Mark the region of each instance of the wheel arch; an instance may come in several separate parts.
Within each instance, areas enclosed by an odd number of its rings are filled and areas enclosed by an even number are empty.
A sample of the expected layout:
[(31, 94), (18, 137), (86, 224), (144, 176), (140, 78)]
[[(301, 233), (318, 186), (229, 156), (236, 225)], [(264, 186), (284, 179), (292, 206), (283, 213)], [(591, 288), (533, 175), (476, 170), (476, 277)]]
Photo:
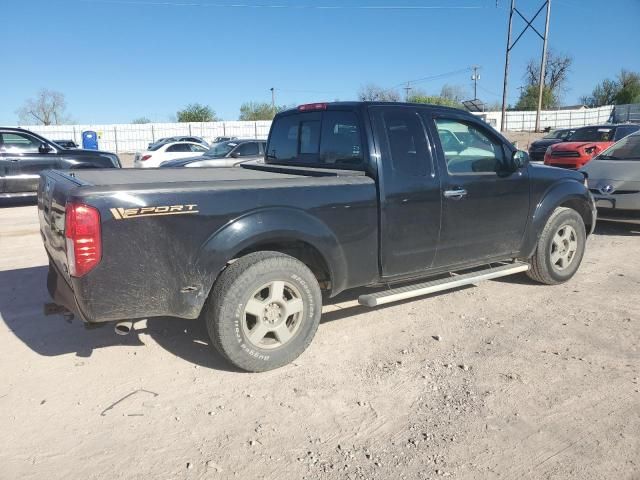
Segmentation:
[(229, 222), (209, 237), (199, 250), (195, 263), (202, 280), (204, 297), (208, 296), (213, 285), (223, 270), (233, 261), (250, 253), (261, 251), (273, 251), (290, 255), (305, 264), (314, 274), (323, 288), (332, 296), (345, 289), (347, 276), (345, 255), (337, 239), (329, 227), (317, 218), (302, 210), (286, 207), (280, 207), (255, 211)]
[(528, 258), (533, 254), (541, 234), (548, 220), (556, 208), (563, 207), (569, 208), (578, 212), (581, 216), (584, 222), (587, 235), (591, 233), (595, 225), (595, 212), (590, 194), (582, 184), (573, 180), (566, 180), (555, 184), (546, 191), (535, 207), (523, 245), (522, 251), (523, 257)]

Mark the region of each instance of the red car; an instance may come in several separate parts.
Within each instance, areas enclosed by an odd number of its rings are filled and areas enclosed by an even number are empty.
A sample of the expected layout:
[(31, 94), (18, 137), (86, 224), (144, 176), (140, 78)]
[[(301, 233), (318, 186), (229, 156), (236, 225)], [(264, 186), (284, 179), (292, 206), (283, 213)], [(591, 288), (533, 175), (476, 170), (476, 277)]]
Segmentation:
[(590, 161), (594, 156), (600, 153), (612, 145), (617, 141), (636, 131), (640, 130), (640, 125), (630, 124), (605, 124), (579, 128), (569, 137), (568, 141), (552, 145), (546, 150), (544, 158), (544, 164), (558, 167), (575, 169), (580, 168)]

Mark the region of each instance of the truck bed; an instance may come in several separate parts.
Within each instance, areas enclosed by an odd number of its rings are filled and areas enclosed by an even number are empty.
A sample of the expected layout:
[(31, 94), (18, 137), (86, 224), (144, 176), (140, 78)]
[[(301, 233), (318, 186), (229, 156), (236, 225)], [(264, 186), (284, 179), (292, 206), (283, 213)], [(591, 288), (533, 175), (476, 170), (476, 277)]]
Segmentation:
[(302, 167), (268, 166), (257, 165), (243, 168), (232, 167), (224, 168), (168, 168), (146, 169), (90, 169), (76, 171), (71, 175), (83, 185), (101, 186), (159, 184), (189, 182), (232, 181), (243, 181), (262, 180), (267, 181), (297, 179), (304, 177), (347, 177), (351, 176), (362, 177), (364, 172), (348, 170), (307, 168)]
[[(336, 270), (332, 291), (338, 293), (352, 285), (367, 284), (377, 278), (378, 226), (377, 190), (373, 179), (360, 172), (344, 170), (311, 169), (268, 165), (249, 168), (186, 168), (89, 170), (72, 172), (46, 171), (41, 174), (38, 202), (42, 236), (55, 275), (48, 285), (53, 298), (78, 298), (78, 305), (60, 302), (89, 322), (96, 322), (155, 316), (197, 317), (217, 274), (235, 254), (269, 238), (296, 238), (295, 246), (310, 244), (330, 259)], [(101, 262), (87, 275), (78, 278), (69, 276), (65, 237), (65, 205), (70, 202), (94, 207), (100, 215), (102, 249)]]

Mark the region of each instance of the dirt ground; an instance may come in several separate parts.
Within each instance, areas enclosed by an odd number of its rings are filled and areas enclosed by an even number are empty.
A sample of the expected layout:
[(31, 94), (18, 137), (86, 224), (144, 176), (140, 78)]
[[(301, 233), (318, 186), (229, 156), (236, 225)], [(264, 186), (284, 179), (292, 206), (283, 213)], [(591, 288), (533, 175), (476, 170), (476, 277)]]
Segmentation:
[(590, 239), (582, 267), (573, 281), (558, 287), (538, 286), (519, 276), (373, 310), (355, 306), (352, 295), (327, 308), (312, 347), (292, 365), (262, 375), (234, 372), (211, 349), (202, 323), (167, 318), (137, 323), (135, 334), (117, 337), (110, 326), (87, 331), (77, 320), (43, 316), (42, 304), (47, 301), (45, 254), (40, 242), (35, 206), (0, 208), (0, 433), (0, 478), (5, 479), (317, 479), (418, 479), (448, 477), (464, 479), (640, 479), (640, 226), (601, 224)]

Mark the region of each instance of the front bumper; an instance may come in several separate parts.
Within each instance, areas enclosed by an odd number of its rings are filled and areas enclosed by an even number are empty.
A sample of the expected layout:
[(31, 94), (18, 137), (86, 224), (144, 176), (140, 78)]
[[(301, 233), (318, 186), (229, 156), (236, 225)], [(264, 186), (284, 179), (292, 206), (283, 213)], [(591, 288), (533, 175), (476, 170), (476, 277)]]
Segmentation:
[(540, 162), (544, 161), (545, 151), (546, 150), (540, 150), (538, 151), (534, 150), (530, 150), (529, 153), (530, 161)]
[(598, 212), (598, 219), (606, 221), (613, 221), (640, 224), (640, 193), (603, 195), (592, 193)]

